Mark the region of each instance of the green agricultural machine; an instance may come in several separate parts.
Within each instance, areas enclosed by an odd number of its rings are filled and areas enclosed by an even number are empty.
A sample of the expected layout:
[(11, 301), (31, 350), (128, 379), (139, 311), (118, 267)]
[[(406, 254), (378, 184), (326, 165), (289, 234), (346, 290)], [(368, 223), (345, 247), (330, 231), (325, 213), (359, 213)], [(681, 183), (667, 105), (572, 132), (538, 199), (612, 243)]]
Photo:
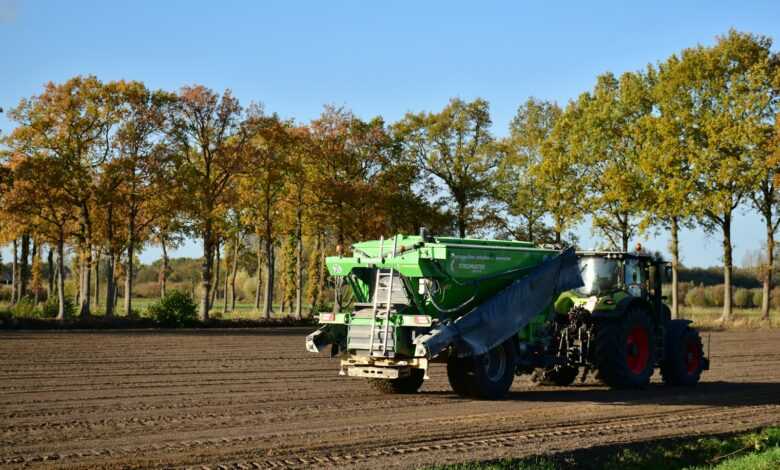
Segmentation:
[(505, 396), (517, 374), (531, 374), (539, 384), (568, 385), (592, 372), (613, 388), (640, 388), (647, 385), (655, 369), (660, 368), (665, 384), (694, 386), (709, 365), (699, 334), (684, 320), (673, 320), (661, 294), (661, 281), (667, 265), (656, 258), (638, 253), (604, 252), (580, 252), (543, 248), (527, 242), (432, 237), (423, 232), (418, 236), (398, 236), (353, 244), (351, 256), (340, 255), (327, 258), (328, 272), (350, 287), (354, 298), (349, 309), (319, 314), (320, 328), (306, 338), (307, 351), (320, 352), (329, 344), (331, 355), (340, 359), (340, 375), (367, 378), (379, 390), (389, 393), (415, 393), (424, 382), (431, 362), (446, 362), (449, 382), (454, 392), (462, 396), (496, 400)]

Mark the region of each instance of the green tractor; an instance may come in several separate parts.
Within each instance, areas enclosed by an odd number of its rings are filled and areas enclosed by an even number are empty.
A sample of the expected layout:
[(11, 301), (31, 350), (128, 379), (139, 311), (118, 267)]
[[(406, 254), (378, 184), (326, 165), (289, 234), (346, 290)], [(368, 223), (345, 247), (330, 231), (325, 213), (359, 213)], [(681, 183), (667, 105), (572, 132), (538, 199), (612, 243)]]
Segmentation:
[(567, 385), (593, 371), (607, 385), (617, 388), (637, 388), (647, 385), (655, 368), (660, 368), (665, 383), (672, 385), (694, 385), (709, 366), (699, 335), (685, 320), (672, 320), (661, 295), (661, 281), (666, 265), (655, 258), (637, 253), (581, 252), (540, 247), (528, 242), (432, 237), (423, 232), (418, 236), (398, 235), (388, 240), (381, 239), (353, 244), (351, 256), (329, 257), (326, 262), (330, 274), (350, 288), (354, 299), (350, 306), (319, 314), (320, 328), (305, 339), (310, 352), (319, 352), (329, 344), (331, 355), (340, 359), (340, 375), (365, 378), (376, 388), (386, 393), (414, 393), (423, 385), (431, 362), (445, 362), (452, 390), (462, 396), (496, 400), (505, 396), (517, 374), (531, 374), (541, 384)]
[(669, 265), (654, 257), (643, 253), (599, 252), (577, 252), (583, 286), (560, 294), (554, 304), (555, 315), (549, 324), (552, 341), (546, 344), (545, 355), (556, 357), (556, 364), (533, 371), (535, 381), (543, 384), (564, 386), (572, 383), (582, 370), (583, 380), (589, 371), (595, 371), (600, 380), (614, 388), (635, 388), (647, 386), (655, 369), (659, 367), (664, 383), (671, 385), (694, 385), (699, 381), (702, 371), (709, 369), (709, 360), (705, 357), (701, 337), (688, 320), (673, 320), (661, 292), (662, 281)]

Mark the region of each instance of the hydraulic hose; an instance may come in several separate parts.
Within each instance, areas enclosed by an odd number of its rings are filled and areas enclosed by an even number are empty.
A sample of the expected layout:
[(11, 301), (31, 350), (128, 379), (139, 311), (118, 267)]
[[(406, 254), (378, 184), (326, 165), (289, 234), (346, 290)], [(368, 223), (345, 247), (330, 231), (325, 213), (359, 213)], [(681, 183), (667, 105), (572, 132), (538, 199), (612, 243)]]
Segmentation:
[[(425, 284), (426, 294), (434, 307), (438, 311), (445, 314), (452, 313), (456, 312), (464, 308), (475, 299), (476, 295), (476, 288), (474, 294), (468, 299), (461, 304), (455, 307), (447, 309), (442, 307), (437, 304), (434, 298), (435, 292), (431, 292)], [(438, 285), (438, 281), (434, 280), (434, 282)], [(438, 287), (437, 288), (434, 290), (439, 291)]]

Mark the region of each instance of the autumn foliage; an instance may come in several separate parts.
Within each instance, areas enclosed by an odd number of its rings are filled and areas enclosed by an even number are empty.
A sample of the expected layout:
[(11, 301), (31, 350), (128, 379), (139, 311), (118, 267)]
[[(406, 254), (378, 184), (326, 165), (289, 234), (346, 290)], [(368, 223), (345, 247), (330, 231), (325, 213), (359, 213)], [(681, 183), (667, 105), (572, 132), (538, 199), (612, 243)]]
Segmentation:
[[(780, 62), (766, 37), (730, 31), (712, 46), (689, 48), (641, 71), (598, 76), (593, 88), (565, 105), (531, 98), (521, 105), (504, 138), (493, 129), (488, 101), (453, 99), (437, 112), (409, 113), (394, 124), (377, 117), (363, 119), (345, 108), (326, 106), (320, 116), (306, 124), (283, 118), (255, 103), (244, 105), (228, 90), (219, 93), (197, 84), (175, 91), (151, 90), (139, 81), (102, 82), (91, 75), (45, 85), (40, 94), (24, 99), (7, 113), (17, 126), (2, 137), (0, 176), (1, 242), (13, 245), (13, 303), (30, 296), (43, 303), (47, 295), (58, 300), (58, 318), (66, 316), (66, 296), (74, 296), (80, 315), (90, 315), (95, 307), (112, 316), (121, 290), (127, 315), (134, 315), (133, 294), (137, 255), (145, 246), (160, 246), (163, 254), (158, 278), (161, 296), (165, 296), (169, 266), (168, 253), (185, 239), (198, 240), (202, 249), (198, 285), (192, 288), (202, 321), (219, 308), (225, 313), (235, 308), (239, 272), (254, 283), (254, 305), (266, 318), (277, 312), (301, 317), (323, 305), (325, 292), (338, 288), (324, 268), (324, 257), (355, 241), (427, 229), (432, 233), (524, 239), (557, 245), (576, 244), (573, 229), (587, 220), (606, 247), (628, 251), (631, 241), (646, 230), (669, 229), (675, 278), (672, 300), (677, 311), (676, 269), (679, 263), (678, 232), (685, 228), (700, 226), (723, 237), (725, 320), (731, 313), (731, 226), (735, 210), (751, 207), (766, 221), (767, 266), (773, 266), (774, 235), (780, 222), (777, 209)], [(766, 268), (762, 306), (768, 316), (773, 270)], [(75, 292), (66, 292), (65, 278), (75, 280)]]

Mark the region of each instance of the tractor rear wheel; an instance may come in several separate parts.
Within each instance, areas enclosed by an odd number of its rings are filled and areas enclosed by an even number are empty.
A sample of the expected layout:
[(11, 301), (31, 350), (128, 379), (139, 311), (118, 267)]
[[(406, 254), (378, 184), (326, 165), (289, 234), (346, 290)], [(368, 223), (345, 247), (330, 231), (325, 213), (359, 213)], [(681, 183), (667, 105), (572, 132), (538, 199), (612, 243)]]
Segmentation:
[(556, 386), (567, 386), (572, 384), (575, 380), (579, 373), (579, 369), (571, 366), (556, 366), (552, 367), (535, 369), (531, 379), (539, 385)]
[(469, 395), (475, 398), (493, 400), (504, 398), (508, 392), (514, 379), (516, 363), (515, 356), (515, 347), (512, 340), (508, 340), (484, 354), (471, 358), (472, 365), (467, 374), (467, 382), (469, 389)]
[(613, 388), (641, 388), (647, 386), (654, 371), (656, 343), (653, 324), (648, 315), (642, 310), (638, 308), (631, 308), (621, 319), (613, 321), (606, 321), (599, 325), (596, 337), (595, 360), (599, 378), (606, 384)]
[(374, 389), (386, 394), (412, 394), (417, 392), (422, 385), (424, 380), (424, 369), (411, 368), (409, 376), (393, 379), (368, 379)]
[(698, 383), (705, 366), (702, 341), (698, 332), (684, 323), (670, 322), (667, 329), (665, 345), (665, 358), (661, 365), (661, 372), (664, 383), (668, 385), (679, 386), (693, 386)]

